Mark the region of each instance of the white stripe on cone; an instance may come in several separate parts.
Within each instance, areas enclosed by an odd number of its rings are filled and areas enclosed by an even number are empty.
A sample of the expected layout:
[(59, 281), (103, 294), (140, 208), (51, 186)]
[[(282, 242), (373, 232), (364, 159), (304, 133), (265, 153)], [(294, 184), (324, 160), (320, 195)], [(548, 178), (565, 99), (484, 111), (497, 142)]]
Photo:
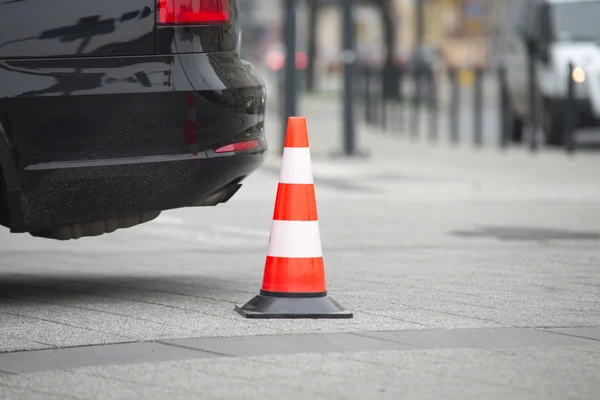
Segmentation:
[(310, 148), (284, 148), (279, 182), (286, 184), (314, 184), (313, 178), (310, 151)]
[(322, 257), (322, 252), (320, 234), (318, 221), (289, 221), (273, 220), (272, 225), (268, 251), (268, 255), (273, 257), (294, 258), (311, 258)]

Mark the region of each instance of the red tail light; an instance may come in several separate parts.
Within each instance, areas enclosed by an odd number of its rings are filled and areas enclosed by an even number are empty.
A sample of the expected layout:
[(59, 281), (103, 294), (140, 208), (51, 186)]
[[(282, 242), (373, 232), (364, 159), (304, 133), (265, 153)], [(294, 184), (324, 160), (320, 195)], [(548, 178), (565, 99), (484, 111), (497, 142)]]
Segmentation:
[(259, 147), (259, 143), (257, 139), (253, 139), (248, 141), (238, 142), (221, 147), (215, 150), (214, 149), (215, 153), (219, 153), (238, 152), (247, 150), (251, 150)]
[(211, 24), (228, 22), (230, 18), (229, 0), (159, 0), (158, 7), (158, 24), (176, 25), (193, 24)]

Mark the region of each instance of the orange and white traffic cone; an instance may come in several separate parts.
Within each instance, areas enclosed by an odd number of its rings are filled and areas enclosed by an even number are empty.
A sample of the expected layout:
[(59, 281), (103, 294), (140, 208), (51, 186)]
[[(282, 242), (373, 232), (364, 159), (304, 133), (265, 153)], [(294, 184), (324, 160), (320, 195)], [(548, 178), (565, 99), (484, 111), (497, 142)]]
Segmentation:
[(299, 117), (290, 117), (288, 123), (279, 182), (263, 279), (263, 284), (259, 295), (255, 297), (242, 307), (236, 306), (238, 312), (248, 318), (352, 318), (353, 314), (345, 309), (327, 294), (324, 266), (308, 138), (306, 119)]

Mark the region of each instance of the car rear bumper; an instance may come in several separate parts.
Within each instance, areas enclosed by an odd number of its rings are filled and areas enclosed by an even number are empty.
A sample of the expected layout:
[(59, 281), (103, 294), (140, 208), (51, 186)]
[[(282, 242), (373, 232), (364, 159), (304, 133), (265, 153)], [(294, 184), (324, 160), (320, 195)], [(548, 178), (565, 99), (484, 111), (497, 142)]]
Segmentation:
[[(264, 122), (266, 99), (265, 86), (250, 64), (243, 61), (233, 52), (213, 54), (194, 54), (116, 58), (98, 58), (4, 61), (0, 70), (0, 81), (9, 83), (0, 95), (0, 109), (10, 129), (8, 135), (14, 154), (14, 165), (3, 165), (6, 175), (13, 177), (9, 195), (12, 231), (19, 232), (47, 229), (52, 226), (189, 206), (256, 170), (265, 158)], [(259, 148), (237, 154), (216, 154), (213, 150), (224, 145), (251, 139), (259, 139)]]
[(260, 147), (250, 151), (217, 155), (211, 152), (162, 159), (136, 160), (132, 162), (117, 163), (113, 161), (101, 166), (88, 165), (84, 166), (68, 165), (53, 169), (40, 169), (28, 170), (23, 173), (25, 183), (20, 190), (21, 208), (17, 214), (22, 218), (10, 228), (14, 232), (39, 231), (58, 225), (80, 223), (116, 216), (124, 216), (197, 205), (204, 199), (210, 202), (210, 195), (221, 190), (227, 190), (213, 203), (224, 202), (229, 199), (228, 194), (234, 194), (244, 178), (259, 168), (265, 159), (267, 146), (265, 138), (260, 137)]

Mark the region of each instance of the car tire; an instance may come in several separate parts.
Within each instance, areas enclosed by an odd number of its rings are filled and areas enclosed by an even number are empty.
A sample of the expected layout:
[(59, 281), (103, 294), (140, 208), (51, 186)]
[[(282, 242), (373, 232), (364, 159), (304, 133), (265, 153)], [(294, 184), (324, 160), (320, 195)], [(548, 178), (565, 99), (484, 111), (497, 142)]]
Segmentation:
[(546, 143), (552, 146), (562, 146), (564, 143), (564, 125), (563, 120), (564, 116), (559, 107), (554, 106), (554, 103), (549, 99), (544, 99), (542, 107), (542, 126), (545, 135)]

